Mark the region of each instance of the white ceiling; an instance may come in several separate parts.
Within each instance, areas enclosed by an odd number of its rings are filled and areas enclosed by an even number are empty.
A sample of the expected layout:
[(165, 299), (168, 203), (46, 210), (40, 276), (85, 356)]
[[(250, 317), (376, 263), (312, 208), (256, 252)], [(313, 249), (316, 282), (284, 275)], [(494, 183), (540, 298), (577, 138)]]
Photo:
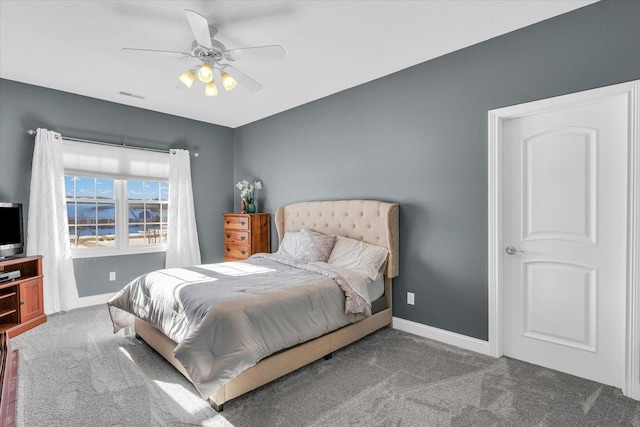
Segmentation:
[[(595, 0), (438, 1), (116, 1), (0, 0), (0, 77), (234, 128), (392, 73), (422, 62), (589, 4)], [(120, 53), (122, 47), (189, 51), (193, 37), (184, 12), (186, 8), (197, 11), (218, 28), (217, 37), (228, 49), (276, 44), (282, 45), (286, 51), (286, 60), (269, 62), (239, 61), (233, 65), (265, 86), (260, 92), (252, 93), (240, 87), (216, 97), (205, 97), (203, 84), (197, 81), (190, 90), (177, 88), (177, 76), (197, 63), (195, 59)], [(121, 91), (144, 96), (140, 99), (120, 95)]]

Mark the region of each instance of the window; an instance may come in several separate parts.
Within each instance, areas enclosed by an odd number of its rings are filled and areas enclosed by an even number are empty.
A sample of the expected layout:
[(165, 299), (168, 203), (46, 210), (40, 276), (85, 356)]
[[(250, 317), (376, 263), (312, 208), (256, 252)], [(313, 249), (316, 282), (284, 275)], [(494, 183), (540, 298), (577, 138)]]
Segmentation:
[(132, 246), (161, 244), (162, 242), (166, 244), (168, 196), (168, 183), (140, 181), (127, 181), (127, 196), (128, 226), (129, 230), (128, 239), (128, 244)]
[(116, 255), (166, 251), (167, 240), (169, 153), (147, 151), (110, 145), (94, 144), (63, 139), (63, 160), (65, 171), (65, 186), (71, 246), (74, 258)]
[(166, 250), (168, 201), (168, 183), (157, 181), (140, 181), (70, 175), (65, 175), (65, 188), (69, 226), (70, 241), (74, 257), (101, 256), (160, 251)]
[(113, 179), (105, 179), (71, 176), (65, 176), (65, 190), (67, 201), (67, 211), (71, 244), (72, 249), (83, 248), (108, 247), (112, 248), (116, 247), (116, 203)]

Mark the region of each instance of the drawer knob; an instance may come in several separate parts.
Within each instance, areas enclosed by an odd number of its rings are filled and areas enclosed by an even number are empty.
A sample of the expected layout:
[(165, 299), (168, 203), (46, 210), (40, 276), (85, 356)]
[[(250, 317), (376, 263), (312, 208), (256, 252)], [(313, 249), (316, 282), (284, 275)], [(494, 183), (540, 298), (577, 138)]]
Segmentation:
[(24, 305), (26, 303), (24, 301), (20, 301), (20, 305)]
[(242, 256), (243, 255), (247, 252), (243, 250), (241, 252)]
[(226, 224), (230, 224), (230, 221), (228, 220), (227, 219)]
[(226, 237), (229, 238), (232, 236), (230, 234), (226, 234)]
[(245, 225), (247, 223), (245, 221), (241, 221), (241, 225)]
[(246, 238), (246, 236), (241, 236), (241, 240), (245, 240)]
[(226, 248), (227, 252), (230, 252), (232, 250), (228, 247)]

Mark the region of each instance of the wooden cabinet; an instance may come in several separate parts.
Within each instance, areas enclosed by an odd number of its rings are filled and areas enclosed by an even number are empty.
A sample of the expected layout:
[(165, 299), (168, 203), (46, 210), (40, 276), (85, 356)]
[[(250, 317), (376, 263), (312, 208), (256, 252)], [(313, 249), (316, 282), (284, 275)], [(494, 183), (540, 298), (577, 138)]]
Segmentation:
[(20, 271), (20, 277), (0, 283), (0, 332), (5, 330), (10, 338), (29, 330), (36, 326), (46, 322), (46, 315), (44, 314), (42, 260), (42, 256), (33, 256), (0, 261), (0, 273), (7, 272)]
[(224, 213), (224, 260), (229, 261), (246, 259), (254, 253), (263, 252), (270, 252), (270, 214), (240, 214)]

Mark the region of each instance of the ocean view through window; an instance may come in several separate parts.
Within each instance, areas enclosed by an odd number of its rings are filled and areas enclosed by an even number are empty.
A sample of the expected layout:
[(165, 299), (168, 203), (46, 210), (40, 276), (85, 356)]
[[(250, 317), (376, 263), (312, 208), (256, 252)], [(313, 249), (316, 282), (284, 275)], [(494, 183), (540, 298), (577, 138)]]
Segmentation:
[(166, 250), (168, 199), (168, 182), (127, 180), (107, 178), (65, 175), (65, 188), (70, 242), (74, 255), (99, 256)]

